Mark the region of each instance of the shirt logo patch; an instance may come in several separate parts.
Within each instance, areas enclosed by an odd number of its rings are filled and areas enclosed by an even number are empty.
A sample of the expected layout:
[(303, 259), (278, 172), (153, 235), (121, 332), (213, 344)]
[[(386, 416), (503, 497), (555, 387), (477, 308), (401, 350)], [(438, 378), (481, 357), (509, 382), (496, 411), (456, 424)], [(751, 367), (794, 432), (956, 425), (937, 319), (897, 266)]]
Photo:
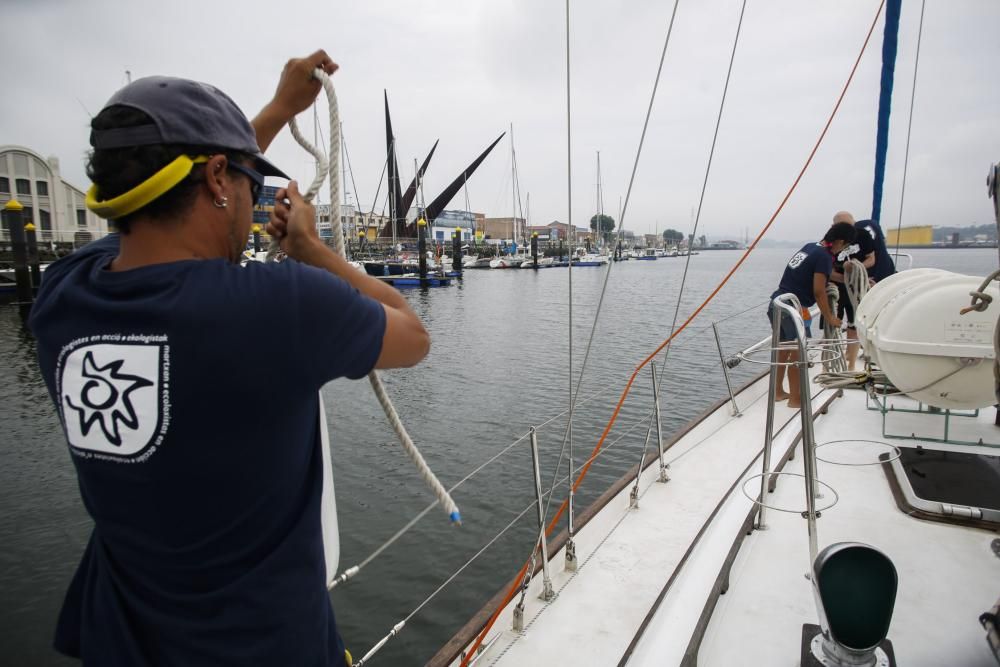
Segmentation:
[(67, 439), (75, 453), (83, 456), (124, 461), (146, 460), (162, 441), (169, 422), (169, 345), (153, 343), (154, 339), (166, 340), (165, 336), (115, 336), (111, 337), (127, 341), (134, 338), (136, 342), (77, 344), (73, 349), (65, 350), (58, 374), (61, 412)]
[(808, 257), (807, 253), (800, 251), (795, 254), (791, 259), (788, 264), (789, 268), (794, 269), (801, 265), (803, 261)]

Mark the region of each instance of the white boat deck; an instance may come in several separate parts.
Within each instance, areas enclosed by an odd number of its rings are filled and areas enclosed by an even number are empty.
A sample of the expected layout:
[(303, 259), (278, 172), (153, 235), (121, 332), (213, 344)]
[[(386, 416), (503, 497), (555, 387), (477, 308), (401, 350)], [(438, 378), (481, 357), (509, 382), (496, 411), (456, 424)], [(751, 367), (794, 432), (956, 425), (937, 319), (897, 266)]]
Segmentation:
[[(696, 627), (752, 506), (740, 487), (756, 495), (765, 420), (767, 377), (745, 389), (737, 398), (744, 416), (733, 418), (726, 404), (685, 435), (668, 453), (671, 482), (658, 484), (656, 464), (643, 472), (639, 510), (628, 510), (629, 488), (622, 490), (575, 538), (580, 565), (577, 574), (565, 572), (563, 551), (554, 554), (550, 568), (557, 597), (547, 604), (539, 600), (541, 573), (531, 582), (525, 602), (524, 632), (512, 631), (513, 602), (505, 608), (487, 638), (476, 665), (614, 665), (627, 660), (629, 665), (798, 665), (802, 624), (819, 622), (810, 583), (805, 576), (810, 564), (805, 520), (797, 513), (805, 508), (803, 478), (784, 476), (766, 502), (796, 512), (767, 511), (767, 531), (756, 531), (743, 542), (730, 573), (730, 589), (720, 598), (699, 645)], [(1000, 560), (990, 549), (995, 532), (915, 519), (898, 510), (881, 466), (843, 466), (820, 462), (818, 477), (836, 490), (841, 499), (818, 520), (819, 548), (838, 541), (862, 541), (883, 549), (898, 568), (899, 586), (890, 635), (899, 665), (995, 665), (977, 616), (994, 605), (1000, 592)], [(865, 409), (864, 393), (849, 390), (815, 421), (816, 443), (844, 439), (883, 440), (881, 413)], [(797, 412), (778, 404), (772, 467), (800, 432)], [(981, 434), (1000, 436), (990, 408), (977, 419), (952, 419), (951, 436), (975, 441)], [(875, 461), (883, 446), (849, 443), (819, 449), (821, 457), (846, 462)], [(943, 429), (943, 418), (898, 413), (890, 415), (890, 430), (903, 433)], [(922, 443), (926, 447), (982, 452), (982, 447)], [(801, 447), (784, 471), (802, 474)], [(835, 394), (815, 388), (814, 411)], [(919, 441), (890, 440), (897, 446), (917, 446)], [(644, 621), (648, 623), (638, 640), (630, 647)], [(832, 496), (826, 491), (821, 508)]]
[[(840, 501), (817, 521), (819, 549), (834, 542), (857, 541), (870, 544), (884, 551), (897, 567), (898, 591), (889, 635), (899, 666), (950, 665), (996, 667), (996, 660), (988, 649), (978, 616), (992, 607), (1000, 594), (1000, 560), (990, 549), (996, 532), (912, 518), (898, 509), (881, 465), (847, 466), (818, 461), (818, 476), (838, 492)], [(767, 529), (748, 537), (734, 564), (728, 593), (720, 597), (698, 656), (698, 665), (798, 665), (802, 623), (818, 623), (811, 585), (805, 577), (810, 565), (805, 520), (798, 514), (770, 511), (766, 516)], [(922, 445), (929, 448), (982, 452), (982, 448), (883, 438), (881, 413), (866, 410), (863, 391), (847, 391), (815, 425), (816, 444), (852, 438), (890, 442), (897, 447)], [(818, 455), (830, 461), (860, 463), (874, 460), (889, 448), (871, 444), (846, 443), (819, 448)], [(925, 434), (940, 437), (944, 417), (899, 413), (888, 416), (894, 432)], [(994, 409), (985, 409), (977, 419), (952, 418), (952, 434), (974, 439), (983, 434), (1000, 437), (1000, 430), (993, 425)], [(803, 478), (785, 477), (766, 501), (774, 506), (805, 509)], [(797, 456), (785, 469), (802, 474), (802, 456)], [(640, 660), (636, 664), (667, 662)]]
[[(525, 602), (525, 628), (522, 634), (512, 631), (513, 602), (503, 611), (485, 643), (491, 644), (475, 665), (520, 665), (553, 664), (598, 665), (617, 664), (664, 585), (719, 502), (751, 462), (757, 459), (763, 444), (767, 383), (767, 377), (744, 390), (737, 398), (744, 416), (733, 418), (727, 405), (710, 415), (667, 452), (671, 481), (665, 484), (657, 483), (658, 468), (655, 464), (643, 471), (639, 510), (629, 510), (629, 488), (624, 489), (575, 537), (580, 566), (576, 575), (564, 571), (562, 550), (551, 558), (552, 581), (558, 596), (548, 604), (539, 600), (541, 573), (531, 582)], [(776, 429), (792, 422), (777, 434), (774, 448), (784, 450), (798, 432), (797, 412), (780, 405), (776, 415)], [(833, 394), (826, 390), (813, 398), (816, 407)]]

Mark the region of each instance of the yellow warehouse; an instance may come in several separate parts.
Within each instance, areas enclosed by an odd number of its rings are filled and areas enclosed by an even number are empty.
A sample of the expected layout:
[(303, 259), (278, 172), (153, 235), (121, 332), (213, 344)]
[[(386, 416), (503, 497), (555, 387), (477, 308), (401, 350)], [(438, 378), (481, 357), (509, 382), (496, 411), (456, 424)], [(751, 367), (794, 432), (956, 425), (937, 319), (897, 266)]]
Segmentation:
[[(932, 245), (933, 235), (933, 229), (931, 225), (921, 226), (905, 227), (899, 230), (899, 245), (906, 246), (920, 246), (924, 245), (928, 246)], [(897, 243), (897, 229), (885, 229), (886, 242), (887, 246), (895, 246)]]

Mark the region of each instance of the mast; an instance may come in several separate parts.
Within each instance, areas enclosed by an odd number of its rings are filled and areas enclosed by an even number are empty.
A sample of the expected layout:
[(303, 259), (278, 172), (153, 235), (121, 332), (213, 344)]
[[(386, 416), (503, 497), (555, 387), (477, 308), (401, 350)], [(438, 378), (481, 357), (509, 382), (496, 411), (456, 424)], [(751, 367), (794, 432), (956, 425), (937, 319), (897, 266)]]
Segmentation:
[(878, 222), (880, 217), (888, 141), (889, 119), (891, 108), (891, 101), (894, 78), (894, 71), (897, 48), (897, 39), (901, 6), (901, 0), (889, 0), (886, 4), (886, 15), (883, 39), (881, 81), (878, 113), (872, 208), (871, 219)]
[(600, 155), (600, 150), (596, 151), (597, 171), (596, 203), (597, 217), (597, 222), (595, 226), (595, 233), (597, 237), (596, 247), (603, 247), (603, 243), (604, 235), (602, 226), (603, 212), (603, 201), (601, 189), (601, 178)]
[[(393, 138), (390, 144), (389, 155), (389, 161), (390, 181), (388, 193), (389, 195), (389, 201), (392, 235), (393, 253), (397, 252), (398, 242), (397, 238), (396, 199), (394, 196), (394, 192), (399, 189), (398, 180), (398, 174), (394, 168), (396, 162), (394, 148), (395, 139)], [(394, 186), (392, 182), (394, 178), (396, 182)]]
[[(342, 216), (346, 216), (347, 206), (347, 164), (345, 156), (345, 152), (346, 148), (343, 139), (343, 122), (341, 121), (339, 125), (341, 155), (343, 194)], [(353, 214), (350, 220), (350, 224), (346, 225), (342, 224), (342, 234), (346, 236), (345, 242), (349, 239), (354, 239), (355, 232), (354, 231), (355, 224)], [(346, 242), (345, 247), (351, 247)]]
[(517, 199), (516, 196), (516, 176), (514, 146), (514, 138), (512, 122), (509, 127), (510, 131), (511, 144), (511, 151), (512, 179), (511, 183), (512, 189), (512, 217), (513, 241), (516, 249), (518, 245)]

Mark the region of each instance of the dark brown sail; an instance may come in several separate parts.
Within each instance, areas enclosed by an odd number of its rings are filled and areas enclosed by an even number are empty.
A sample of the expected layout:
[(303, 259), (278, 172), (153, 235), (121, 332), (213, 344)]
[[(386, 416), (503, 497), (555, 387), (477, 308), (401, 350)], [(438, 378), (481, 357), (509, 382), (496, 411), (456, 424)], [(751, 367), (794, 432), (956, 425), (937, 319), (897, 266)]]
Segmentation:
[(422, 180), (424, 174), (440, 140), (436, 140), (435, 143), (419, 169), (418, 174), (411, 182), (409, 186), (402, 196), (402, 200), (399, 209), (404, 212), (404, 216), (409, 209), (416, 195), (418, 179)]
[[(427, 206), (424, 215), (426, 220), (433, 222), (449, 203), (455, 195), (496, 145), (506, 135), (503, 133), (491, 144), (443, 191)], [(412, 236), (416, 235), (415, 222), (406, 226), (406, 233)]]
[[(388, 185), (389, 207), (389, 215), (391, 224), (395, 225), (397, 235), (402, 236), (407, 208), (401, 208), (402, 199), (399, 168), (396, 156), (395, 138), (393, 134), (386, 90), (384, 94), (388, 171), (389, 181)], [(392, 236), (392, 228), (387, 225), (388, 229), (383, 229), (379, 236)]]

